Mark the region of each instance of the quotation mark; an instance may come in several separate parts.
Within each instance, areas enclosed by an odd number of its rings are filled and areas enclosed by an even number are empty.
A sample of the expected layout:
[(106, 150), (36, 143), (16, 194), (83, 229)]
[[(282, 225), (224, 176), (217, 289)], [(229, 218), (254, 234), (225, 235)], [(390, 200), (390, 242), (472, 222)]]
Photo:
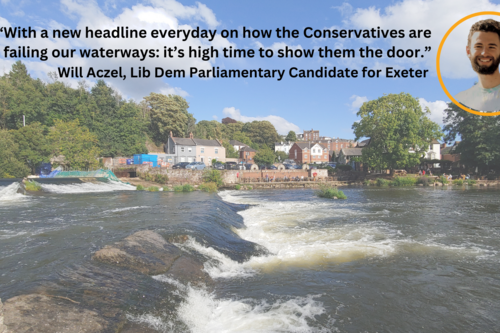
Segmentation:
[(0, 32), (3, 32), (4, 28), (5, 27), (1, 27), (0, 30)]
[(425, 49), (426, 53), (427, 52), (431, 50), (431, 47), (430, 46), (426, 46)]

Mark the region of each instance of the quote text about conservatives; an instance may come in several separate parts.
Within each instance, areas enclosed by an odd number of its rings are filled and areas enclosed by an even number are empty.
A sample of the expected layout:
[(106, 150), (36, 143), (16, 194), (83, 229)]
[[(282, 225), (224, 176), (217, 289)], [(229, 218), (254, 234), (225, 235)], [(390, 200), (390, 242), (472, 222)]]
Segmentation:
[(394, 46), (386, 50), (371, 48), (367, 46), (356, 49), (321, 46), (309, 49), (284, 45), (280, 48), (246, 48), (203, 46), (163, 46), (161, 42), (168, 39), (185, 42), (191, 39), (199, 39), (210, 43), (216, 38), (232, 39), (243, 38), (251, 39), (264, 38), (301, 38), (314, 39), (326, 43), (333, 39), (396, 39), (400, 38), (427, 39), (431, 37), (431, 31), (422, 29), (402, 30), (373, 28), (369, 29), (315, 29), (309, 26), (301, 31), (284, 27), (268, 30), (243, 28), (238, 30), (215, 30), (195, 28), (191, 29), (135, 29), (124, 26), (119, 26), (112, 29), (93, 29), (89, 26), (82, 29), (73, 29), (35, 30), (31, 27), (0, 27), (0, 31), (7, 40), (48, 39), (95, 40), (100, 39), (105, 41), (128, 40), (132, 46), (134, 40), (151, 38), (158, 41), (158, 48), (147, 49), (139, 48), (69, 48), (59, 49), (37, 48), (27, 45), (18, 46), (4, 45), (1, 55), (6, 59), (20, 60), (29, 58), (44, 61), (51, 59), (86, 58), (91, 59), (131, 59), (137, 61), (137, 66), (125, 68), (103, 68), (76, 66), (58, 67), (57, 75), (62, 78), (112, 78), (131, 79), (159, 77), (174, 78), (196, 77), (203, 78), (271, 78), (280, 81), (287, 75), (291, 78), (377, 78), (381, 77), (394, 78), (424, 78), (428, 76), (429, 69), (404, 69), (391, 67), (354, 69), (331, 66), (323, 66), (316, 68), (303, 68), (293, 67), (282, 69), (265, 69), (261, 68), (235, 69), (220, 68), (216, 66), (208, 67), (168, 68), (168, 61), (161, 67), (148, 67), (140, 64), (149, 59), (195, 58), (204, 62), (212, 62), (218, 58), (235, 59), (270, 58), (287, 59), (293, 58), (308, 59), (320, 58), (327, 59), (365, 58), (413, 59), (422, 58), (432, 49), (429, 45), (422, 49), (399, 49)]

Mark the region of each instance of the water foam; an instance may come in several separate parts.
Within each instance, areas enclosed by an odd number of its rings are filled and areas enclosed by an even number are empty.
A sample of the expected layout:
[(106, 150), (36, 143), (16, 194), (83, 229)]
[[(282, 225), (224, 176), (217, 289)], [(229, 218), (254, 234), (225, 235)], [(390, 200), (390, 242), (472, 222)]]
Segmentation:
[(134, 206), (134, 207), (116, 208), (117, 209), (107, 210), (103, 212), (105, 213), (114, 212), (118, 212), (132, 210), (147, 208), (151, 208), (147, 206)]
[(107, 182), (98, 182), (94, 183), (90, 182), (83, 183), (67, 184), (41, 184), (43, 190), (48, 192), (61, 194), (78, 193), (105, 192), (117, 191), (130, 190), (137, 190), (134, 186), (128, 184), (112, 181)]
[[(192, 333), (205, 332), (287, 332), (319, 332), (323, 329), (311, 327), (310, 323), (315, 321), (315, 317), (324, 314), (325, 310), (322, 303), (314, 299), (318, 296), (296, 297), (285, 300), (278, 300), (271, 303), (265, 300), (242, 299), (244, 300), (217, 299), (214, 294), (204, 289), (183, 285), (178, 281), (164, 275), (152, 277), (160, 281), (179, 287), (184, 298), (184, 302), (180, 304), (177, 310), (177, 315), (189, 328)], [(164, 321), (159, 324), (159, 318), (149, 315), (144, 315), (131, 320), (141, 320), (152, 327), (170, 327), (169, 323)]]
[(0, 202), (6, 201), (10, 201), (24, 199), (25, 197), (23, 194), (17, 193), (20, 187), (20, 183), (16, 182), (5, 187), (1, 187), (0, 190)]

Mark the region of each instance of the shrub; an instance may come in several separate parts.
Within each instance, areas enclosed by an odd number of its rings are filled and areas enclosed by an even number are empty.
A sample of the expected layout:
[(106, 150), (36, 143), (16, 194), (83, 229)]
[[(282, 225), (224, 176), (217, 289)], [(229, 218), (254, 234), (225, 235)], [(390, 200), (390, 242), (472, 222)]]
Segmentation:
[(195, 189), (194, 188), (193, 186), (189, 184), (186, 184), (182, 186), (182, 191), (185, 192), (191, 192)]
[(220, 187), (223, 185), (223, 181), (221, 172), (219, 170), (211, 169), (205, 169), (202, 176), (203, 182), (209, 183), (210, 182), (214, 183), (218, 186), (216, 187)]
[(316, 191), (316, 195), (319, 197), (326, 198), (331, 198), (329, 199), (336, 197), (339, 199), (347, 199), (347, 198), (343, 192), (332, 186), (326, 185), (320, 185), (320, 190)]
[(376, 185), (380, 187), (388, 186), (391, 183), (387, 180), (382, 178), (377, 178), (376, 181)]
[(399, 187), (409, 186), (413, 186), (416, 184), (417, 180), (417, 178), (411, 177), (396, 177), (391, 183), (391, 185)]
[(136, 190), (142, 191), (143, 189), (144, 191), (144, 186), (142, 185), (137, 185)]
[(237, 184), (235, 187), (236, 190), (240, 190), (241, 186), (242, 185)]
[(161, 184), (165, 184), (167, 183), (169, 179), (167, 175), (161, 174), (155, 174), (154, 179), (155, 182)]
[(252, 190), (253, 189), (252, 186), (247, 186), (247, 188), (246, 186), (247, 190)]
[(164, 192), (171, 191), (171, 189), (167, 186), (163, 186), (163, 190)]
[(366, 186), (370, 186), (371, 185), (371, 181), (367, 179), (366, 178), (363, 182), (364, 185)]
[(211, 182), (209, 183), (204, 183), (199, 186), (199, 188), (201, 191), (208, 192), (217, 192), (218, 189), (216, 183)]
[(475, 185), (476, 183), (476, 181), (471, 179), (468, 179), (467, 181), (466, 179), (467, 185)]
[(183, 186), (181, 185), (177, 185), (179, 186), (174, 186), (173, 190), (176, 192), (182, 192), (183, 190)]
[(448, 184), (448, 179), (447, 181), (446, 177), (442, 176), (440, 176), (439, 180), (443, 185)]
[(464, 182), (463, 181), (462, 179), (457, 179), (452, 181), (453, 185), (455, 185), (462, 186)]
[(426, 176), (422, 177), (421, 177), (417, 179), (417, 184), (423, 184), (423, 186), (429, 186), (430, 179)]
[(336, 168), (337, 170), (344, 171), (350, 171), (352, 170), (352, 166), (350, 165), (337, 165)]
[(152, 192), (158, 192), (159, 190), (160, 189), (156, 186), (151, 186), (149, 187), (145, 190)]
[(25, 183), (25, 189), (29, 191), (41, 191), (42, 188), (40, 184), (34, 181), (29, 181)]

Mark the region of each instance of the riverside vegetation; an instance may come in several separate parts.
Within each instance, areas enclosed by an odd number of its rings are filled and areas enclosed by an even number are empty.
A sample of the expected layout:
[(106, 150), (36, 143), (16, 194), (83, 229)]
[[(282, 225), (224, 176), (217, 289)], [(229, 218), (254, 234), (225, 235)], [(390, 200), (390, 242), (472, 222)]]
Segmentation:
[[(372, 186), (385, 187), (389, 186), (398, 187), (403, 187), (412, 186), (420, 184), (424, 186), (429, 186), (436, 182), (446, 185), (450, 183), (443, 175), (438, 178), (422, 177), (412, 177), (408, 176), (406, 177), (397, 177), (392, 180), (393, 181), (381, 178), (377, 178), (375, 181), (366, 179), (363, 183), (366, 186)], [(476, 184), (476, 181), (471, 179), (464, 180), (460, 179), (451, 181), (453, 185), (463, 186), (464, 184), (470, 186)]]
[(339, 190), (333, 186), (321, 184), (319, 189), (315, 192), (318, 197), (324, 198), (335, 199), (333, 198), (342, 199), (347, 199), (347, 196), (340, 190)]

